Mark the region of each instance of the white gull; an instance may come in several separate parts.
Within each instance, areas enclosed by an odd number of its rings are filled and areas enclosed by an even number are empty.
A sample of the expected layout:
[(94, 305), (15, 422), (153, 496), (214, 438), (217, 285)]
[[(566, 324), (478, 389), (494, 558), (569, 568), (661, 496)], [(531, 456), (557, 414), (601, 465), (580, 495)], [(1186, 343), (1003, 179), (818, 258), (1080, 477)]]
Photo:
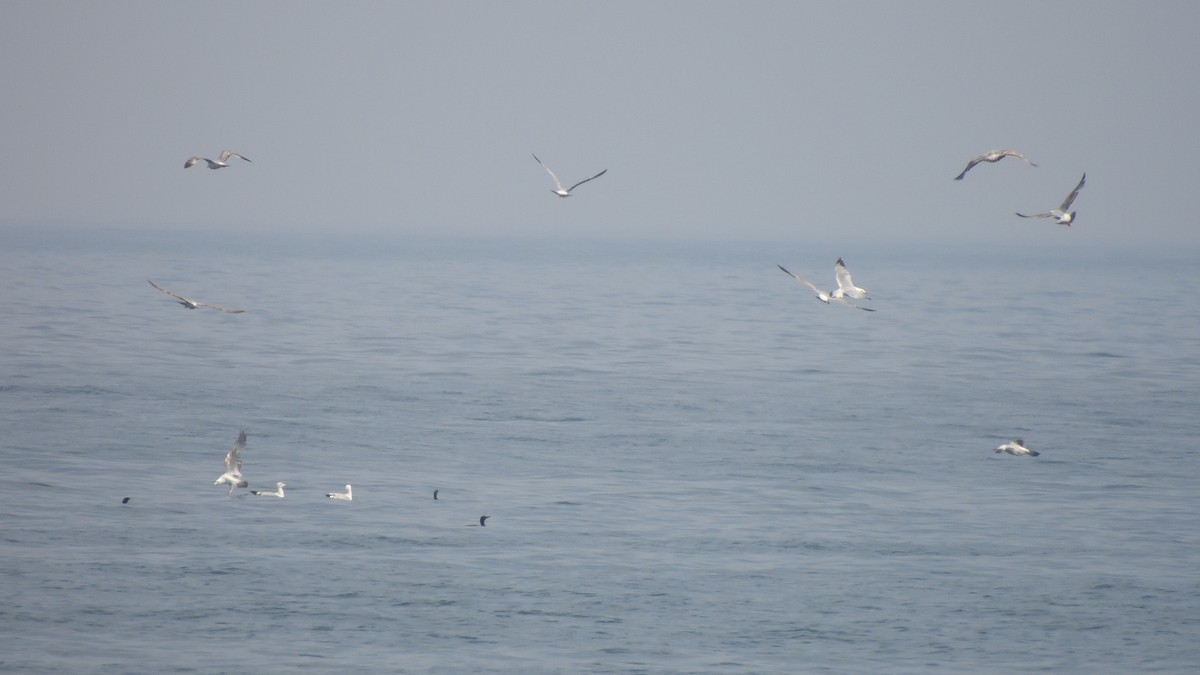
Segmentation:
[(840, 259), (835, 267), (835, 272), (838, 277), (839, 288), (831, 293), (823, 291), (810, 282), (795, 275), (781, 265), (777, 265), (782, 271), (808, 287), (815, 293), (817, 298), (828, 305), (833, 301), (852, 307), (866, 311), (876, 311), (872, 309), (854, 304), (846, 300), (843, 296), (848, 295), (855, 298), (866, 297), (866, 291), (855, 286), (851, 282), (847, 270), (844, 285), (839, 270), (846, 270)]
[(1028, 159), (1018, 151), (1010, 149), (994, 150), (971, 159), (967, 165), (958, 176), (954, 180), (962, 180), (966, 173), (979, 163), (984, 162), (994, 163), (1006, 157), (1016, 157), (1026, 162), (1031, 166), (1036, 167), (1037, 165)]
[(180, 304), (186, 308), (193, 309), (200, 307), (210, 308), (216, 310), (227, 313), (244, 313), (245, 310), (227, 308), (207, 303), (192, 300), (159, 286), (150, 280), (147, 280), (150, 285), (159, 291), (174, 298)]
[(1071, 193), (1067, 196), (1058, 209), (1055, 209), (1050, 212), (1028, 215), (1017, 212), (1016, 215), (1025, 218), (1055, 218), (1057, 224), (1064, 225), (1069, 227), (1075, 218), (1077, 212), (1069, 211), (1070, 208), (1086, 181), (1086, 171), (1077, 185)]
[(197, 156), (193, 156), (186, 160), (184, 167), (186, 169), (202, 161), (207, 163), (209, 169), (214, 170), (224, 168), (229, 166), (228, 160), (234, 156), (248, 162), (252, 161), (240, 154), (228, 150), (224, 150), (216, 161), (203, 157)]
[(276, 482), (276, 491), (271, 491), (251, 490), (252, 494), (265, 497), (277, 497), (281, 499), (285, 497), (284, 488), (288, 485), (283, 482)]
[(246, 435), (243, 429), (239, 434), (235, 443), (225, 458), (225, 472), (212, 484), (217, 485), (226, 484), (230, 486), (227, 496), (231, 495), (235, 487), (247, 487), (248, 483), (243, 476), (242, 469), (241, 451), (246, 447)]
[(995, 453), (1006, 453), (1018, 456), (1028, 456), (1037, 457), (1040, 453), (1025, 447), (1023, 439), (1017, 439), (1003, 444), (993, 449)]
[(571, 191), (577, 187), (585, 183), (601, 176), (606, 173), (607, 169), (603, 170), (591, 177), (574, 184), (570, 187), (564, 189), (558, 178), (550, 168), (548, 167), (534, 154), (533, 156), (551, 176), (557, 188), (551, 192), (563, 198), (571, 196)]
[(346, 493), (327, 493), (326, 496), (331, 499), (337, 500), (352, 501), (353, 498), (352, 493), (352, 486), (346, 483), (345, 487)]

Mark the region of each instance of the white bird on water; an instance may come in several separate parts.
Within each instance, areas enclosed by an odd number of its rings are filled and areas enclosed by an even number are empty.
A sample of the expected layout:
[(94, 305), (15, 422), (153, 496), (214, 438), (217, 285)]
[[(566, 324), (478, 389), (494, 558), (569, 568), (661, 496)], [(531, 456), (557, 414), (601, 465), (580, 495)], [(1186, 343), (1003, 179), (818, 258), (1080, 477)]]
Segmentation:
[(227, 308), (207, 303), (192, 300), (159, 286), (150, 280), (147, 280), (150, 285), (159, 291), (174, 298), (180, 304), (186, 308), (193, 309), (200, 307), (210, 308), (216, 310), (227, 313), (244, 313), (246, 310)]
[(854, 286), (849, 273), (840, 257), (835, 266), (835, 273), (839, 286), (834, 292), (828, 293), (818, 288), (810, 282), (795, 275), (781, 265), (777, 265), (782, 271), (808, 287), (815, 293), (817, 298), (828, 305), (833, 301), (852, 307), (866, 311), (876, 311), (872, 309), (854, 304), (846, 300), (844, 296), (848, 295), (855, 298), (864, 298), (868, 296), (866, 290)]
[(1022, 153), (1008, 148), (1003, 150), (993, 150), (989, 152), (971, 159), (967, 165), (958, 176), (954, 180), (962, 180), (966, 173), (979, 163), (984, 162), (994, 163), (1006, 157), (1016, 157), (1026, 162), (1031, 166), (1035, 167), (1038, 165), (1027, 159)]
[(337, 500), (352, 501), (353, 498), (352, 493), (352, 486), (346, 483), (345, 487), (346, 493), (327, 493), (326, 496), (331, 499)]
[(271, 491), (251, 490), (252, 494), (265, 497), (277, 497), (281, 499), (285, 497), (284, 488), (288, 485), (283, 482), (276, 482), (276, 491)]
[(217, 485), (226, 484), (230, 486), (227, 496), (231, 495), (234, 487), (249, 487), (242, 473), (242, 465), (241, 452), (246, 446), (246, 435), (243, 429), (239, 434), (235, 443), (225, 458), (225, 472), (212, 484)]
[(1028, 456), (1037, 457), (1040, 453), (1025, 447), (1023, 439), (1017, 439), (1003, 444), (993, 449), (995, 453), (1006, 453), (1017, 456)]
[(551, 176), (557, 188), (551, 192), (563, 198), (571, 196), (571, 191), (585, 183), (601, 176), (606, 173), (607, 169), (603, 170), (591, 177), (577, 183), (568, 188), (564, 189), (558, 178), (550, 168), (548, 167), (534, 154), (533, 156)]
[(1016, 215), (1025, 218), (1055, 218), (1057, 224), (1064, 225), (1069, 227), (1075, 218), (1077, 212), (1069, 211), (1070, 208), (1086, 181), (1086, 171), (1077, 185), (1071, 193), (1067, 196), (1058, 209), (1055, 209), (1050, 212), (1028, 215), (1017, 212)]
[(235, 157), (251, 163), (250, 159), (238, 153), (228, 150), (224, 150), (220, 155), (218, 160), (216, 161), (203, 157), (197, 156), (193, 156), (186, 160), (184, 167), (186, 169), (202, 161), (207, 163), (209, 169), (214, 170), (224, 168), (229, 166), (228, 159)]

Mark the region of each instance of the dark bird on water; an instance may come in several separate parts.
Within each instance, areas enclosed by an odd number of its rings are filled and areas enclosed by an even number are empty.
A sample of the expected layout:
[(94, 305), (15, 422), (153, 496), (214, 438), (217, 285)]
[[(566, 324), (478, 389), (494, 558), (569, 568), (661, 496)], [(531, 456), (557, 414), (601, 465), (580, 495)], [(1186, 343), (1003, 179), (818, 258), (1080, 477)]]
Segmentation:
[(129, 497), (124, 497), (122, 501), (122, 504), (128, 504), (131, 498)]
[(433, 492), (433, 499), (437, 501), (438, 497), (439, 490), (435, 489)]

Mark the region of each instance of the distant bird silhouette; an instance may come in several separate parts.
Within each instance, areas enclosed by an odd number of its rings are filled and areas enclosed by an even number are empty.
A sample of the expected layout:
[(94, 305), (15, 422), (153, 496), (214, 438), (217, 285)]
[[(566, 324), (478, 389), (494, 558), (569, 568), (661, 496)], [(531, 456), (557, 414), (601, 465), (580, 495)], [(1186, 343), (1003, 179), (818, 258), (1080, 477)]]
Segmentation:
[(1086, 181), (1086, 173), (1084, 173), (1080, 181), (1071, 193), (1067, 196), (1058, 209), (1055, 209), (1050, 212), (1028, 215), (1017, 212), (1016, 215), (1025, 218), (1052, 218), (1056, 219), (1056, 224), (1064, 225), (1069, 227), (1075, 218), (1077, 212), (1069, 211), (1070, 208)]
[(194, 301), (159, 286), (150, 280), (147, 280), (150, 285), (161, 292), (174, 298), (180, 304), (186, 308), (191, 309), (195, 309), (199, 307), (211, 308), (226, 313), (244, 313), (243, 309), (232, 309), (197, 301)]
[(439, 490), (435, 489), (433, 492), (433, 498), (434, 500), (438, 500), (438, 496)]
[(1037, 457), (1040, 453), (1025, 447), (1023, 439), (1017, 439), (1003, 444), (993, 449), (995, 453), (1006, 453), (1018, 456), (1028, 456)]
[(217, 485), (226, 484), (230, 486), (227, 496), (231, 495), (234, 487), (247, 487), (248, 483), (242, 473), (242, 460), (240, 455), (246, 444), (246, 433), (241, 429), (234, 445), (225, 458), (225, 472), (212, 484)]
[(202, 161), (207, 163), (209, 169), (214, 170), (224, 168), (229, 166), (228, 161), (231, 157), (236, 157), (251, 163), (251, 160), (237, 153), (225, 149), (220, 155), (217, 161), (198, 156), (193, 156), (186, 160), (184, 167), (186, 169)]
[(1018, 151), (1009, 149), (1004, 150), (994, 150), (971, 159), (967, 165), (959, 175), (955, 177), (955, 180), (962, 180), (966, 173), (979, 163), (984, 162), (994, 163), (1006, 157), (1016, 157), (1026, 162), (1034, 167), (1038, 166)]
[[(482, 515), (479, 520), (477, 525), (482, 527), (487, 525), (484, 524), (486, 520), (492, 516), (489, 515)], [(475, 522), (467, 525), (470, 526), (476, 526)]]
[(533, 156), (551, 176), (557, 188), (551, 191), (558, 196), (563, 198), (571, 196), (571, 191), (583, 184), (605, 174), (607, 169), (603, 170), (597, 174), (591, 177), (577, 183), (568, 188), (564, 189), (558, 178), (550, 168), (548, 167), (534, 154)]
[(129, 503), (131, 498), (129, 497), (124, 497), (122, 500), (122, 504), (127, 504)]

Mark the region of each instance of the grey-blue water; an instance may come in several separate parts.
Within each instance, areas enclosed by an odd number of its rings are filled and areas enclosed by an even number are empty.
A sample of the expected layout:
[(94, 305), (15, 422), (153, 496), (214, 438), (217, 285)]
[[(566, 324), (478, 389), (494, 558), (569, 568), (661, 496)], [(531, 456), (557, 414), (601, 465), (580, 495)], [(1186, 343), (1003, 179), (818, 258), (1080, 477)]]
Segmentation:
[[(434, 673), (751, 672), (1191, 672), (1200, 666), (1200, 424), (1200, 268), (1196, 252), (1138, 253), (1083, 246), (1084, 232), (1014, 250), (795, 247), (751, 244), (631, 244), (570, 241), (269, 237), (18, 229), (0, 234), (0, 457), (5, 468), (0, 514), (0, 668), (12, 672), (241, 672), (299, 670)], [(844, 256), (876, 313), (823, 304), (774, 267), (777, 263), (829, 286), (836, 257)], [(240, 427), (249, 433), (245, 470), (253, 488), (288, 482), (286, 500), (236, 496), (212, 484)], [(186, 310), (152, 289), (146, 279), (200, 300), (246, 308), (242, 315)], [(1037, 459), (995, 455), (990, 448), (1017, 436), (1042, 453)], [(348, 482), (355, 488), (352, 504), (324, 498)]]

